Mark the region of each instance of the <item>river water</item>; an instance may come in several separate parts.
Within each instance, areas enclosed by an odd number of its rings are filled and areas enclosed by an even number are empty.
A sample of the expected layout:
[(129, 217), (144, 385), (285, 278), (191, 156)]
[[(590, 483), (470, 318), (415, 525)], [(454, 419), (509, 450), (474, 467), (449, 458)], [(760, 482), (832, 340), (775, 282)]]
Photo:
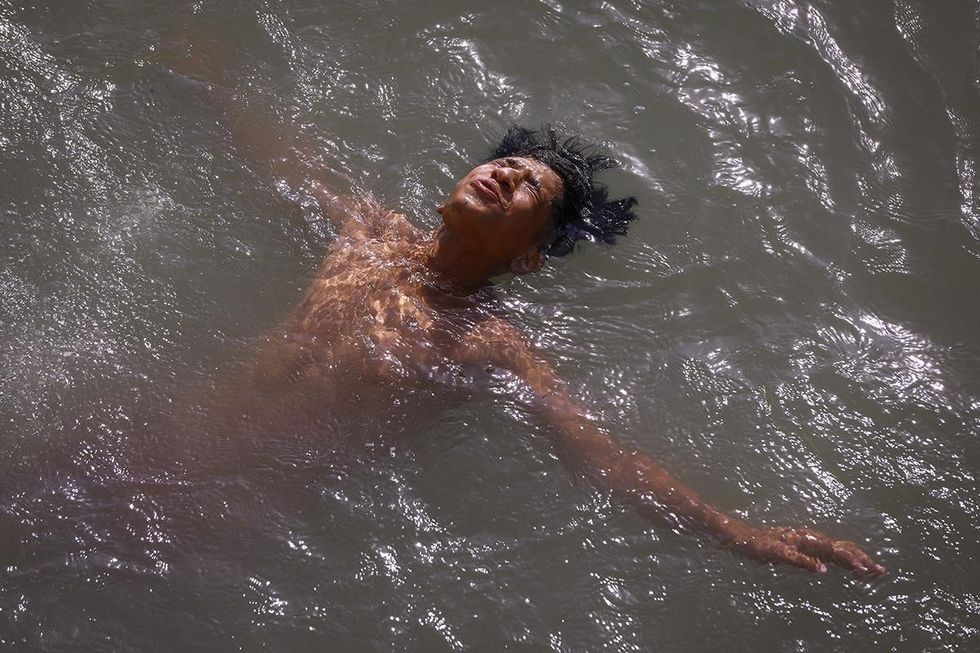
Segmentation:
[[(257, 0), (0, 2), (0, 644), (43, 650), (747, 651), (975, 650), (980, 638), (977, 470), (980, 459), (980, 186), (980, 8), (970, 0), (645, 2), (334, 2)], [(244, 160), (200, 83), (172, 71), (161, 52), (188, 30), (213, 45), (237, 91), (276, 122), (296, 128), (328, 164), (426, 229), (439, 224), (433, 207), (510, 123), (558, 122), (608, 147), (625, 165), (606, 177), (614, 195), (635, 194), (641, 219), (614, 248), (587, 245), (536, 275), (500, 281), (499, 292), (511, 315), (606, 430), (656, 457), (717, 505), (761, 525), (808, 525), (863, 545), (889, 572), (871, 582), (756, 564), (683, 532), (652, 526), (569, 474), (554, 456), (543, 425), (506, 394), (479, 393), (433, 417), (402, 445), (369, 453), (310, 445), (271, 448), (268, 456), (201, 477), (155, 476), (159, 425), (200, 387), (235, 370), (257, 336), (277, 326), (299, 299), (334, 231)], [(201, 426), (164, 445), (214, 464), (233, 458), (235, 438)], [(254, 440), (289, 434), (247, 433)]]

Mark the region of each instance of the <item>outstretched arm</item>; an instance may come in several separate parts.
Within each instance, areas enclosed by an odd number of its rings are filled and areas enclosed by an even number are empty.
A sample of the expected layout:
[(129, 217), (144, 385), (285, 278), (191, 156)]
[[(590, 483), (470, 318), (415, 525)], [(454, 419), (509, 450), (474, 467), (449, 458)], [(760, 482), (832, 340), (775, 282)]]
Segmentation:
[(165, 49), (165, 60), (173, 71), (204, 83), (213, 102), (219, 109), (239, 150), (252, 166), (272, 182), (284, 181), (291, 189), (305, 189), (315, 198), (323, 214), (339, 228), (360, 215), (356, 203), (337, 188), (350, 188), (351, 180), (341, 173), (314, 162), (312, 147), (291, 130), (273, 121), (233, 91), (233, 85), (224, 68), (227, 60), (218, 44), (204, 39), (185, 35), (181, 40), (184, 47), (173, 45)]
[(549, 423), (559, 456), (566, 464), (588, 477), (595, 485), (608, 490), (619, 500), (632, 506), (642, 515), (652, 520), (670, 519), (717, 538), (726, 546), (759, 561), (790, 564), (817, 572), (825, 572), (827, 562), (838, 565), (861, 575), (883, 573), (885, 568), (877, 564), (854, 543), (843, 540), (834, 540), (816, 531), (803, 528), (756, 528), (722, 511), (700, 498), (696, 493), (649, 456), (622, 445), (596, 427), (586, 416), (583, 407), (569, 395), (547, 362), (535, 355), (517, 330), (503, 320), (494, 320), (475, 331), (473, 342), (479, 356), (516, 374), (533, 394), (535, 402)]

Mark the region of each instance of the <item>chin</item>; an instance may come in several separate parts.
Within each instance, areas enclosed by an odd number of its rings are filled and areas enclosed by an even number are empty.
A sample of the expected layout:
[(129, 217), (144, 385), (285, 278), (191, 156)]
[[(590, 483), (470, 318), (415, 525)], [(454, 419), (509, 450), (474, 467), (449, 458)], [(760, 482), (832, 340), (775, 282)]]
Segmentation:
[(450, 205), (446, 205), (441, 213), (444, 223), (448, 225), (462, 225), (469, 222), (502, 218), (502, 214), (494, 207), (490, 207), (483, 201), (467, 197)]

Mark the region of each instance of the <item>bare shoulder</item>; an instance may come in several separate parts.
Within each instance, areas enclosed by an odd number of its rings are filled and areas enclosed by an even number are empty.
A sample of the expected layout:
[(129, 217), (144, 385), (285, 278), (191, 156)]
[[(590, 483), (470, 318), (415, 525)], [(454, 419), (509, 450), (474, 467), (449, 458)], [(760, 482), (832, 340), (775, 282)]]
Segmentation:
[(482, 346), (497, 346), (509, 343), (518, 343), (525, 344), (526, 340), (523, 333), (516, 327), (504, 315), (494, 314), (485, 317), (477, 322), (468, 333), (466, 340), (468, 345), (477, 347)]
[(490, 315), (475, 324), (466, 337), (463, 344), (469, 357), (488, 364), (517, 371), (538, 357), (534, 353), (524, 333), (503, 315)]
[(404, 214), (385, 208), (380, 202), (370, 197), (364, 197), (352, 204), (351, 218), (344, 223), (340, 230), (340, 236), (374, 239), (382, 241), (391, 241), (414, 242), (422, 235), (421, 231), (412, 224)]
[(524, 333), (503, 316), (492, 316), (475, 325), (466, 339), (464, 345), (470, 362), (495, 367), (513, 373), (539, 396), (551, 396), (562, 387), (548, 361), (535, 350)]

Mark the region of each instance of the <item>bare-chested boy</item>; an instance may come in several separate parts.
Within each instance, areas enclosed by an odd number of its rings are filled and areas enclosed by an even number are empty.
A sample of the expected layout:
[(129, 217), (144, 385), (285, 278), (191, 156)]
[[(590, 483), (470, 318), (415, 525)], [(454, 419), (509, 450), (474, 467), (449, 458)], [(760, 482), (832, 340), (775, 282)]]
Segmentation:
[[(247, 377), (253, 402), (284, 424), (297, 416), (362, 412), (377, 425), (398, 431), (406, 402), (414, 402), (416, 412), (433, 413), (440, 405), (428, 389), (437, 386), (471, 387), (480, 377), (509, 376), (513, 391), (532, 404), (547, 423), (557, 452), (567, 465), (652, 520), (665, 518), (702, 532), (734, 550), (760, 561), (784, 563), (823, 573), (830, 562), (862, 575), (885, 571), (851, 541), (836, 540), (807, 528), (756, 528), (710, 505), (646, 454), (623, 446), (593, 423), (547, 363), (498, 309), (488, 289), (492, 278), (504, 273), (527, 274), (540, 270), (550, 255), (566, 254), (579, 239), (610, 242), (624, 234), (633, 215), (634, 198), (609, 201), (604, 187), (594, 181), (595, 174), (614, 163), (573, 139), (560, 139), (553, 130), (512, 128), (488, 160), (464, 174), (438, 209), (442, 224), (433, 234), (423, 233), (400, 214), (385, 211), (368, 201), (353, 201), (329, 186), (304, 161), (301, 149), (239, 105), (220, 87), (212, 87), (243, 154), (273, 178), (306, 190), (338, 231), (314, 280), (286, 323), (265, 341)], [(192, 62), (176, 67), (200, 79), (205, 68)]]

